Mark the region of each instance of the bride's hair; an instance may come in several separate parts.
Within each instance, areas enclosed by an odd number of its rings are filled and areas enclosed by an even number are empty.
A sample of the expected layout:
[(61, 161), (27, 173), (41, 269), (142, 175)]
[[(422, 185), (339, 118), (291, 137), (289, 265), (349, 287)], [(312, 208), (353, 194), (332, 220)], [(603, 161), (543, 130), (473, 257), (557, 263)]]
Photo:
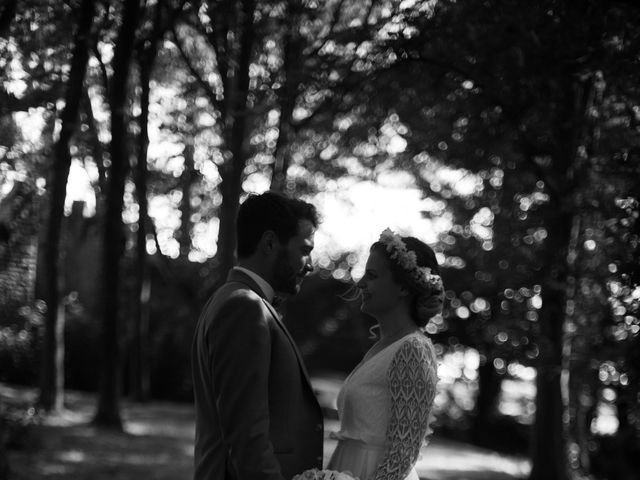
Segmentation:
[[(361, 300), (362, 296), (362, 290), (358, 287), (358, 283), (354, 281), (350, 286), (344, 293), (338, 295), (340, 299), (349, 302), (357, 300)], [(368, 329), (369, 333), (369, 340), (375, 340), (379, 339), (379, 325), (375, 324)]]
[[(437, 285), (418, 283), (406, 269), (397, 261), (391, 258), (384, 243), (378, 241), (372, 245), (371, 250), (375, 250), (383, 254), (388, 260), (394, 280), (406, 287), (412, 293), (411, 304), (411, 315), (417, 327), (424, 328), (432, 317), (442, 312), (444, 293), (441, 282)], [(429, 246), (417, 238), (409, 236), (400, 238), (406, 247), (407, 251), (415, 253), (417, 267), (430, 269), (431, 273), (439, 276), (440, 272), (435, 253)]]

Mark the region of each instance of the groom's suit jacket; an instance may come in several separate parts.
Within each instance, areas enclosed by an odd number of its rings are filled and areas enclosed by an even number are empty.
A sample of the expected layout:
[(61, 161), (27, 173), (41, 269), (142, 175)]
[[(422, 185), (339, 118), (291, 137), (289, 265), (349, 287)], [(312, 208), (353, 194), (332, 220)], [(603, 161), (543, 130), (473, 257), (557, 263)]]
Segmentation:
[(322, 468), (323, 418), (299, 352), (289, 333), (257, 284), (242, 271), (232, 270), (225, 284), (209, 299), (198, 321), (192, 348), (192, 365), (196, 412), (196, 431), (194, 480), (232, 479), (237, 480), (290, 480), (293, 475), (307, 469)]

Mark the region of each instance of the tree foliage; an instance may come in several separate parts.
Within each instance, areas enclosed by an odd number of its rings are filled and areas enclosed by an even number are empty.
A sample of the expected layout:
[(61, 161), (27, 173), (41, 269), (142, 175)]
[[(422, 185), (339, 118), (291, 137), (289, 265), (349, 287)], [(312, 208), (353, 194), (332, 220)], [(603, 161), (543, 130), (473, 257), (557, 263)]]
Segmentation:
[[(582, 437), (578, 441), (563, 428), (563, 417), (576, 421), (573, 399), (583, 386), (571, 388), (569, 398), (561, 396), (562, 359), (569, 319), (565, 319), (569, 285), (573, 280), (572, 266), (573, 244), (592, 228), (583, 226), (591, 208), (605, 209), (605, 200), (587, 202), (587, 193), (597, 184), (609, 185), (612, 171), (638, 178), (637, 115), (633, 110), (639, 95), (632, 79), (637, 72), (638, 35), (633, 26), (638, 19), (638, 9), (624, 2), (602, 3), (543, 2), (523, 8), (518, 2), (493, 1), (485, 2), (425, 2), (389, 13), (393, 28), (369, 50), (368, 59), (384, 53), (390, 65), (364, 72), (357, 97), (351, 119), (363, 129), (350, 129), (351, 141), (365, 142), (370, 124), (396, 124), (409, 146), (395, 164), (412, 170), (428, 195), (441, 198), (456, 211), (457, 225), (443, 240), (443, 248), (453, 265), (468, 273), (461, 299), (450, 297), (453, 307), (487, 299), (491, 314), (479, 312), (480, 326), (488, 319), (485, 335), (470, 337), (473, 343), (484, 336), (492, 356), (508, 358), (503, 345), (507, 339), (519, 361), (527, 362), (534, 358), (537, 371), (536, 423), (533, 440), (533, 478), (579, 478), (589, 470), (580, 460), (589, 455), (580, 449), (589, 443), (588, 425), (581, 425)], [(479, 182), (477, 193), (460, 202), (424, 173), (435, 162), (467, 169)], [(608, 307), (587, 309), (600, 324)], [(599, 291), (606, 292), (606, 278), (599, 277)], [(621, 202), (630, 190), (628, 185), (619, 192)], [(611, 231), (604, 244), (618, 236)], [(481, 234), (482, 227), (489, 227), (492, 233)], [(594, 175), (604, 168), (609, 175)], [(514, 317), (523, 319), (514, 326)]]
[[(161, 378), (158, 359), (172, 349), (182, 356), (190, 322), (202, 301), (232, 266), (235, 241), (233, 223), (239, 202), (249, 192), (270, 187), (296, 195), (313, 195), (341, 176), (372, 180), (389, 171), (405, 171), (426, 197), (424, 217), (452, 222), (436, 243), (448, 296), (444, 313), (427, 327), (445, 352), (469, 347), (479, 351), (478, 388), (471, 437), (486, 444), (499, 418), (500, 384), (520, 368), (536, 368), (537, 395), (532, 439), (533, 479), (607, 477), (616, 467), (621, 479), (637, 466), (639, 415), (637, 404), (639, 148), (639, 9), (631, 2), (546, 0), (525, 6), (516, 0), (454, 1), (365, 1), (217, 0), (97, 3), (92, 25), (80, 20), (82, 2), (8, 1), (0, 11), (0, 68), (7, 81), (0, 86), (1, 160), (3, 186), (22, 176), (59, 221), (67, 166), (76, 162), (92, 172), (104, 270), (104, 298), (91, 313), (105, 316), (105, 382), (99, 416), (116, 425), (122, 340), (141, 399), (145, 378)], [(319, 309), (310, 328), (293, 328), (314, 364), (320, 357), (320, 346), (361, 334), (361, 325), (344, 319), (357, 316), (339, 301), (335, 313)], [(63, 28), (70, 17), (75, 25), (89, 27), (87, 73), (80, 90), (73, 47), (76, 29)], [(617, 413), (618, 430), (605, 438), (593, 426), (603, 408)], [(20, 122), (41, 115), (41, 136), (31, 143), (20, 137)], [(56, 169), (51, 154), (54, 145), (70, 155)], [(318, 291), (333, 292), (342, 285), (313, 280)], [(351, 256), (347, 252), (333, 263), (348, 270)], [(56, 261), (55, 241), (49, 241), (48, 262)], [(153, 215), (160, 203), (176, 215)], [(291, 303), (290, 315), (301, 315), (302, 304)], [(604, 461), (601, 452), (616, 452), (616, 461)], [(136, 280), (118, 281), (134, 271)]]

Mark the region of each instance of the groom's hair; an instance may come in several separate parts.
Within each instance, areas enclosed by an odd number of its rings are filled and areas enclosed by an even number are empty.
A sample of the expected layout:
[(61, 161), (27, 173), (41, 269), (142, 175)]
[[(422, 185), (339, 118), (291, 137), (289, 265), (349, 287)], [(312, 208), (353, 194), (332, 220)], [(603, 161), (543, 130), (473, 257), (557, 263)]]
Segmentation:
[(298, 228), (300, 220), (309, 220), (316, 229), (320, 220), (315, 206), (302, 200), (290, 198), (277, 192), (269, 191), (259, 195), (251, 194), (240, 206), (237, 218), (237, 253), (239, 258), (244, 258), (254, 253), (260, 240), (265, 232), (270, 230), (274, 232), (281, 243), (285, 243), (298, 233)]

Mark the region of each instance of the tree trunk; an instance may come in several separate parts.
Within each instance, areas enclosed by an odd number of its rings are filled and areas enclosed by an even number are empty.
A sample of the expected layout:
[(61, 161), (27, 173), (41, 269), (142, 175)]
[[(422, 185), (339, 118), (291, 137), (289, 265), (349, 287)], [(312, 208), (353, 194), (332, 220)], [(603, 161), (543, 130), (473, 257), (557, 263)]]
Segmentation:
[(141, 402), (148, 401), (150, 394), (150, 364), (148, 339), (149, 335), (150, 296), (151, 282), (146, 248), (147, 234), (148, 210), (147, 187), (147, 157), (149, 141), (148, 128), (150, 89), (150, 80), (157, 53), (157, 38), (152, 38), (151, 46), (141, 52), (139, 61), (141, 92), (140, 101), (141, 112), (139, 119), (140, 133), (138, 139), (138, 151), (135, 178), (136, 191), (139, 209), (138, 228), (136, 235), (136, 278), (133, 313), (134, 317), (134, 335), (132, 353), (132, 392), (135, 400)]
[(568, 448), (568, 476), (575, 479), (582, 478), (589, 470), (587, 422), (587, 416), (593, 408), (594, 396), (594, 388), (589, 379), (591, 371), (590, 365), (591, 359), (588, 352), (591, 346), (590, 338), (598, 332), (593, 331), (592, 324), (598, 324), (597, 319), (593, 319), (588, 326), (584, 324), (587, 317), (582, 315), (589, 307), (581, 303), (578, 285), (582, 276), (578, 266), (580, 235), (582, 220), (581, 215), (575, 214), (573, 222), (567, 260), (568, 269), (565, 320), (563, 339), (561, 386), (564, 420), (563, 424), (564, 442)]
[(0, 37), (5, 37), (15, 16), (17, 8), (17, 0), (5, 0), (4, 6), (0, 7)]
[(0, 480), (9, 480), (10, 476), (10, 467), (8, 459), (7, 450), (5, 443), (5, 439), (7, 438), (7, 423), (5, 419), (5, 410), (2, 398), (0, 400)]
[(66, 192), (66, 185), (71, 163), (69, 145), (76, 128), (79, 107), (89, 54), (89, 47), (88, 43), (94, 16), (94, 2), (90, 0), (83, 0), (80, 9), (80, 14), (67, 90), (65, 98), (65, 106), (61, 116), (61, 130), (59, 139), (54, 148), (55, 165), (51, 187), (50, 208), (47, 231), (47, 238), (44, 263), (46, 283), (45, 292), (45, 300), (47, 305), (39, 402), (44, 410), (60, 410), (63, 405), (63, 382), (64, 374), (61, 342), (63, 342), (63, 321), (60, 315), (65, 310), (61, 300), (59, 259), (61, 230)]
[[(44, 301), (46, 296), (47, 282), (46, 276), (47, 274), (46, 257), (45, 253), (47, 245), (48, 228), (38, 229), (36, 269), (36, 276), (34, 294), (35, 299)], [(46, 122), (42, 132), (42, 142), (45, 148), (53, 149), (55, 145), (54, 136), (54, 131), (56, 122), (57, 114), (54, 109), (51, 111), (47, 111), (45, 116)], [(48, 217), (51, 213), (51, 209), (44, 208), (45, 205), (50, 205), (51, 191), (46, 189), (38, 200), (38, 211), (37, 222), (41, 225), (49, 225)]]
[(299, 36), (296, 29), (299, 24), (298, 2), (288, 2), (288, 10), (286, 31), (283, 37), (283, 62), (282, 73), (284, 77), (280, 97), (279, 133), (274, 154), (275, 159), (270, 189), (283, 192), (286, 188), (286, 180), (288, 168), (290, 164), (290, 145), (292, 134), (293, 111), (295, 106), (297, 95), (299, 63), (302, 56), (302, 50)]
[[(537, 391), (536, 402), (536, 412), (532, 445), (532, 468), (530, 480), (566, 480), (565, 463), (565, 453), (562, 428), (563, 421), (560, 382), (564, 293), (563, 286), (564, 265), (560, 263), (550, 273), (550, 278), (543, 288), (543, 307), (540, 312), (540, 334), (536, 384)], [(563, 234), (555, 230), (559, 237)], [(553, 242), (551, 233), (548, 238)], [(555, 245), (562, 245), (559, 240)], [(571, 224), (568, 218), (566, 223)]]
[[(219, 221), (219, 231), (216, 257), (214, 258), (215, 268), (214, 288), (220, 284), (226, 277), (227, 272), (235, 265), (235, 251), (237, 239), (236, 228), (235, 224), (239, 206), (241, 190), (241, 177), (237, 172), (231, 171), (227, 176), (223, 177), (220, 187), (222, 198), (222, 202), (220, 206)], [(234, 169), (238, 168), (233, 166)]]
[(595, 73), (576, 88), (577, 106), (576, 116), (580, 121), (575, 121), (578, 143), (584, 147), (584, 155), (577, 155), (569, 172), (575, 186), (572, 200), (574, 215), (567, 257), (568, 276), (564, 325), (562, 387), (564, 414), (564, 438), (567, 457), (567, 476), (575, 480), (587, 478), (591, 469), (589, 454), (589, 443), (593, 440), (590, 430), (591, 416), (596, 404), (597, 375), (593, 372), (591, 351), (594, 346), (592, 339), (597, 338), (609, 307), (603, 290), (594, 287), (598, 284), (597, 273), (581, 258), (582, 230), (597, 225), (602, 219), (599, 213), (582, 210), (584, 203), (597, 204), (603, 200), (602, 180), (594, 176), (590, 157), (597, 156), (597, 139), (600, 135), (596, 117), (588, 112), (601, 109), (600, 100), (603, 95), (603, 82), (598, 81), (599, 74)]
[[(151, 78), (157, 57), (159, 43), (175, 17), (168, 12), (167, 2), (159, 1), (156, 5), (153, 18), (154, 28), (143, 48), (139, 51), (138, 58), (141, 91), (139, 125), (138, 147), (135, 177), (136, 193), (139, 207), (138, 228), (136, 235), (136, 273), (133, 312), (134, 333), (131, 348), (131, 388), (134, 399), (139, 402), (146, 402), (150, 396), (150, 361), (149, 330), (151, 284), (150, 270), (146, 246), (149, 229), (154, 233), (148, 212), (147, 183), (148, 176), (147, 161), (149, 140), (148, 129)], [(181, 4), (176, 12), (182, 8)]]
[(220, 169), (222, 179), (220, 187), (222, 198), (219, 220), (218, 251), (215, 260), (215, 266), (216, 274), (213, 281), (215, 287), (223, 281), (227, 273), (235, 263), (236, 233), (235, 224), (242, 188), (241, 184), (246, 163), (244, 144), (246, 133), (247, 117), (247, 99), (249, 87), (249, 70), (251, 55), (255, 38), (255, 34), (252, 28), (255, 5), (254, 0), (244, 0), (240, 6), (240, 25), (239, 29), (240, 43), (240, 48), (234, 80), (234, 84), (225, 91), (225, 98), (228, 94), (231, 107), (228, 111), (225, 123), (227, 127), (225, 135), (230, 157)]
[[(193, 224), (191, 218), (193, 210), (191, 204), (191, 193), (193, 185), (197, 178), (197, 173), (195, 169), (194, 160), (195, 147), (194, 146), (194, 136), (190, 133), (184, 133), (184, 148), (183, 152), (184, 164), (184, 170), (180, 179), (180, 186), (182, 193), (182, 199), (180, 204), (181, 222), (179, 233), (180, 256), (187, 257), (191, 250), (192, 244), (191, 240)], [(192, 116), (189, 116), (189, 124), (193, 122)]]
[(491, 431), (493, 422), (496, 416), (495, 413), (497, 400), (501, 391), (501, 379), (495, 370), (492, 359), (488, 357), (484, 363), (479, 366), (478, 373), (478, 381), (479, 389), (475, 409), (474, 417), (471, 429), (471, 433), (474, 443), (481, 446), (489, 447), (491, 438), (495, 437), (495, 431)]
[(140, 8), (139, 0), (127, 0), (124, 4), (122, 24), (119, 31), (113, 59), (113, 76), (111, 84), (109, 101), (111, 112), (111, 141), (110, 145), (111, 165), (106, 208), (102, 276), (104, 294), (103, 343), (102, 372), (97, 410), (94, 421), (97, 425), (118, 429), (122, 428), (119, 405), (120, 387), (120, 365), (119, 330), (118, 326), (120, 297), (119, 292), (119, 264), (124, 248), (122, 217), (124, 186), (128, 168), (130, 151), (128, 139), (126, 109), (129, 72)]
[(576, 233), (573, 228), (576, 215), (580, 215), (579, 179), (583, 166), (579, 148), (590, 143), (584, 127), (588, 117), (590, 85), (576, 84), (572, 78), (564, 78), (555, 86), (561, 91), (565, 102), (557, 120), (556, 137), (556, 151), (553, 157), (553, 167), (552, 178), (565, 180), (557, 185), (548, 208), (547, 229), (547, 253), (545, 257), (548, 272), (543, 285), (543, 306), (540, 312), (540, 353), (538, 359), (536, 413), (534, 431), (531, 480), (564, 480), (569, 478), (568, 460), (569, 450), (566, 425), (570, 420), (564, 409), (561, 376), (565, 363), (563, 359), (563, 347), (566, 351), (564, 325), (566, 320), (567, 300), (572, 279), (570, 274), (571, 248)]
[(103, 212), (102, 206), (104, 195), (107, 189), (107, 185), (106, 174), (104, 165), (105, 151), (103, 144), (99, 138), (99, 134), (90, 98), (88, 93), (85, 89), (83, 101), (85, 120), (89, 128), (88, 133), (89, 141), (98, 172), (98, 181), (94, 191), (96, 198), (96, 212)]

